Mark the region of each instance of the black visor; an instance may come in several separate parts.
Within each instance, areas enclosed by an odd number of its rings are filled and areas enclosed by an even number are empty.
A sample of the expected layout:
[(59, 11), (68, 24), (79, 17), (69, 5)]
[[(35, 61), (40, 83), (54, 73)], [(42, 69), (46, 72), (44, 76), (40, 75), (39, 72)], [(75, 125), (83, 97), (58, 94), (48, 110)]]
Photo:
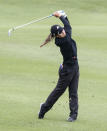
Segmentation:
[(51, 31), (52, 37), (57, 36), (57, 35), (62, 33), (63, 27), (62, 27), (58, 25), (54, 25), (51, 27)]

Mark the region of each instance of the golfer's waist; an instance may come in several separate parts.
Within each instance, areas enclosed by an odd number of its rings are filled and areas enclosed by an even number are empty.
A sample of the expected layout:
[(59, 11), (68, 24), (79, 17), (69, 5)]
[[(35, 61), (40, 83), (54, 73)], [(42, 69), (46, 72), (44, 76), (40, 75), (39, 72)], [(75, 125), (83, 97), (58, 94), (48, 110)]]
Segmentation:
[(76, 58), (74, 59), (72, 59), (67, 61), (63, 61), (63, 65), (71, 66), (77, 64), (78, 64), (78, 59)]

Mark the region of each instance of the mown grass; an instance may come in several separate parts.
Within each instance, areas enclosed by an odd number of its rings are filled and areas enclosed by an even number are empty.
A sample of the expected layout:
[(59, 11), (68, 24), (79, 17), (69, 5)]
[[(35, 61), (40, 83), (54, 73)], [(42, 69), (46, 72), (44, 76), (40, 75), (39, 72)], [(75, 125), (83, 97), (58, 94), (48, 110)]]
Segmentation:
[[(107, 66), (107, 43), (107, 19), (106, 14), (107, 10), (106, 7), (107, 3), (106, 0), (89, 0), (91, 1), (83, 0), (72, 0), (64, 1), (58, 0), (54, 1), (46, 0), (47, 1), (39, 0), (26, 0), (26, 2), (23, 0), (11, 0), (7, 1), (0, 1), (0, 68), (0, 131), (68, 131), (106, 131), (107, 127), (106, 122), (107, 124), (107, 87), (106, 89), (107, 83), (107, 72), (106, 74)], [(48, 15), (54, 11), (60, 9), (65, 10), (68, 15), (70, 21), (72, 26), (73, 32), (72, 37), (77, 41), (78, 51), (78, 56), (80, 68), (79, 96), (79, 114), (77, 122), (71, 123), (67, 122), (66, 120), (69, 114), (68, 99), (68, 92), (66, 91), (65, 93), (54, 106), (52, 110), (46, 114), (45, 120), (38, 120), (38, 115), (39, 107), (40, 103), (44, 101), (56, 85), (58, 77), (58, 68), (62, 60), (59, 49), (54, 45), (54, 41), (49, 44), (40, 50), (40, 45), (49, 34), (50, 26), (54, 24), (62, 24), (59, 20), (54, 17), (45, 21), (41, 21), (40, 23), (33, 24), (29, 26), (14, 32), (10, 38), (6, 35), (9, 28), (25, 23), (35, 18), (40, 18), (44, 16)]]

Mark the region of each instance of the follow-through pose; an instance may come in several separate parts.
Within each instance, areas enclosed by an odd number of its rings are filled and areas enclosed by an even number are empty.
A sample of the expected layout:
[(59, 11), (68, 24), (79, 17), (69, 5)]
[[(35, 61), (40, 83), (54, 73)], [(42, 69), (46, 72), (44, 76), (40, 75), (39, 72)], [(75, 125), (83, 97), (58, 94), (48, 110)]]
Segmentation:
[(79, 68), (77, 56), (77, 50), (76, 43), (71, 37), (71, 28), (70, 24), (66, 15), (64, 16), (60, 14), (62, 13), (56, 12), (53, 15), (61, 20), (64, 25), (64, 28), (58, 25), (53, 25), (51, 28), (51, 32), (47, 39), (45, 41), (41, 46), (41, 47), (46, 44), (54, 38), (55, 39), (55, 43), (59, 48), (60, 46), (60, 51), (63, 57), (63, 64), (60, 66), (59, 71), (59, 77), (58, 82), (55, 89), (54, 89), (48, 97), (46, 101), (41, 105), (40, 111), (38, 117), (39, 119), (43, 119), (46, 112), (48, 112), (52, 107), (58, 99), (65, 91), (68, 86), (69, 92), (69, 104), (70, 112), (68, 121), (72, 121), (71, 122), (77, 119), (78, 113), (78, 90), (79, 72)]

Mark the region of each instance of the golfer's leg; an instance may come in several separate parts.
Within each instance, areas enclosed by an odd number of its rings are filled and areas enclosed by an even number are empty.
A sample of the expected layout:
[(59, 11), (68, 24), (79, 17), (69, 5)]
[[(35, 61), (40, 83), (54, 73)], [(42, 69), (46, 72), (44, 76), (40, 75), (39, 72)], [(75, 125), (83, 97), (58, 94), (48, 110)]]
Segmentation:
[(51, 109), (51, 108), (62, 94), (64, 93), (67, 87), (68, 83), (66, 79), (59, 78), (56, 88), (54, 89), (48, 97), (45, 103), (46, 112), (47, 111), (50, 109)]
[(69, 87), (69, 102), (70, 112), (70, 116), (73, 116), (71, 115), (76, 114), (77, 117), (78, 113), (78, 89), (79, 75), (79, 70), (78, 70), (71, 81)]
[(44, 114), (52, 108), (52, 107), (61, 95), (63, 94), (67, 87), (69, 83), (69, 77), (67, 76), (62, 76), (64, 77), (59, 77), (59, 79), (56, 87), (51, 93), (48, 97), (45, 103), (43, 104), (41, 112)]

